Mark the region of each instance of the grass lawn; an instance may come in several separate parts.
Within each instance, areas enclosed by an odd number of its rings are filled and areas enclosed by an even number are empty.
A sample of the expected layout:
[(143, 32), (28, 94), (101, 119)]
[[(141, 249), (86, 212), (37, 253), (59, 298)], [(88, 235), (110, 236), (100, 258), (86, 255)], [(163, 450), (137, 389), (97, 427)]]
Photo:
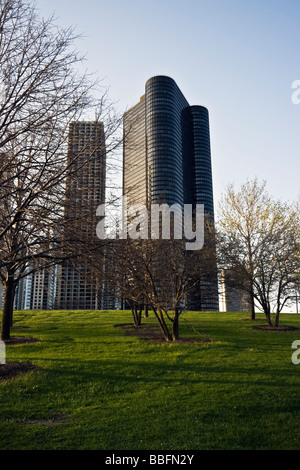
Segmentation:
[[(292, 363), (292, 342), (300, 337), (300, 331), (262, 331), (253, 329), (253, 325), (265, 325), (264, 321), (242, 321), (248, 315), (239, 313), (185, 313), (180, 324), (182, 337), (198, 339), (209, 337), (210, 341), (180, 342), (173, 344), (147, 340), (129, 334), (120, 326), (131, 322), (130, 312), (106, 311), (25, 311), (15, 313), (13, 336), (32, 336), (40, 341), (24, 344), (6, 345), (6, 362), (31, 363), (39, 367), (8, 380), (0, 380), (0, 450), (90, 449), (117, 450), (183, 450), (262, 449), (289, 450), (300, 449), (300, 436), (298, 430), (300, 419), (300, 366)], [(281, 325), (300, 326), (300, 315), (281, 314)], [(157, 324), (150, 312), (150, 317), (143, 320), (142, 324)]]

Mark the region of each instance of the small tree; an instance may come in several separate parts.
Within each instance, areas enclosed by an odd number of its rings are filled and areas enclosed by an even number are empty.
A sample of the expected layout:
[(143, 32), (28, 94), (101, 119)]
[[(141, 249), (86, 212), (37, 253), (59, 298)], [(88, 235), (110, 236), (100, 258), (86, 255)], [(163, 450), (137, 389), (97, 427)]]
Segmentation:
[[(265, 183), (259, 185), (258, 180), (246, 183), (236, 192), (232, 186), (228, 187), (221, 206), (218, 242), (219, 265), (222, 269), (226, 269), (229, 274), (227, 281), (231, 287), (247, 292), (251, 300), (251, 319), (254, 319), (254, 301), (265, 313), (267, 322), (272, 326), (278, 326), (280, 313), (289, 301), (291, 292), (296, 281), (297, 272), (299, 272), (300, 262), (299, 227), (297, 213), (291, 206), (272, 200), (265, 190)], [(273, 320), (271, 313), (276, 313)]]
[(179, 339), (179, 320), (180, 316), (190, 302), (192, 298), (197, 301), (200, 296), (204, 302), (204, 296), (213, 295), (208, 290), (208, 285), (214, 286), (214, 276), (216, 272), (215, 259), (215, 248), (214, 243), (209, 243), (209, 239), (212, 235), (212, 231), (207, 230), (207, 239), (203, 249), (195, 251), (186, 251), (185, 240), (171, 238), (169, 239), (135, 239), (117, 240), (107, 248), (110, 256), (105, 274), (112, 285), (117, 286), (121, 296), (131, 305), (135, 323), (140, 325), (141, 311), (145, 304), (154, 312), (163, 336), (166, 341), (175, 341)]

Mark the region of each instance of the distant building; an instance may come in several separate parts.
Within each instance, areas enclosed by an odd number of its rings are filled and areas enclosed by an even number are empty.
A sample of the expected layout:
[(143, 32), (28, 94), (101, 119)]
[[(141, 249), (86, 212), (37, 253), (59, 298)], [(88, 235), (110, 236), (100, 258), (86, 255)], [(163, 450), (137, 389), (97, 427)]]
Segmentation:
[(17, 310), (27, 310), (32, 309), (33, 286), (33, 275), (32, 273), (27, 275), (27, 276), (20, 279), (16, 288), (14, 303), (14, 308)]
[(50, 310), (54, 308), (54, 304), (55, 300), (57, 283), (58, 266), (52, 266), (54, 267), (44, 268), (39, 271), (35, 272), (32, 276), (32, 290), (31, 305), (31, 309), (37, 310), (45, 309)]
[[(61, 236), (65, 242), (72, 233), (82, 241), (82, 251), (96, 234), (96, 208), (105, 201), (106, 167), (106, 160), (105, 137), (103, 123), (86, 121), (69, 122), (67, 156), (67, 162), (71, 170), (65, 184), (65, 203), (64, 212), (65, 224)], [(21, 279), (17, 287), (14, 305), (16, 309), (109, 309), (120, 308), (120, 302), (116, 295), (107, 288), (101, 280), (100, 286), (88, 265), (78, 261), (70, 261), (48, 268), (44, 268)]]
[[(69, 235), (74, 232), (79, 238), (88, 242), (89, 238), (95, 237), (96, 217), (96, 210), (99, 204), (105, 203), (106, 158), (105, 139), (103, 123), (99, 122), (82, 121), (69, 123), (67, 162), (76, 172), (68, 177), (66, 183), (65, 215), (64, 240), (68, 239)], [(97, 285), (87, 265), (76, 261), (74, 262), (68, 261), (63, 263), (58, 269), (58, 277), (55, 306), (59, 309), (96, 309), (101, 308), (101, 287)]]
[[(124, 114), (123, 188), (124, 193), (127, 197), (128, 204), (141, 203), (148, 206), (154, 203), (166, 203), (170, 205), (177, 203), (183, 207), (184, 204), (204, 204), (205, 213), (213, 220), (214, 214), (210, 139), (208, 110), (202, 106), (190, 106), (188, 102), (173, 79), (165, 76), (154, 76), (146, 82), (145, 91), (139, 102)], [(208, 276), (213, 281), (206, 284), (206, 295), (202, 297), (201, 305), (194, 305), (193, 309), (206, 310), (218, 310), (217, 275), (216, 271)]]
[[(14, 303), (14, 309), (21, 310), (32, 310), (30, 309), (38, 310), (53, 309), (54, 305), (57, 282), (57, 273), (58, 267), (54, 266), (49, 268), (43, 268), (40, 270), (35, 272), (31, 272), (26, 276), (20, 279), (16, 288)], [(30, 267), (28, 267), (28, 271), (30, 271)]]
[(221, 310), (225, 312), (250, 312), (250, 307), (249, 294), (246, 292), (239, 289), (233, 287), (230, 281), (230, 277), (228, 272), (222, 270), (221, 277)]

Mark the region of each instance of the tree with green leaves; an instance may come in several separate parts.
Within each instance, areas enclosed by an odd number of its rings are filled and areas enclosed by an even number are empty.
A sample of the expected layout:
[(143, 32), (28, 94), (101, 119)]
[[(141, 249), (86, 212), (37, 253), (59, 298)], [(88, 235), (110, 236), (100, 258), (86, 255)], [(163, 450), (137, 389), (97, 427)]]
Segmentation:
[(266, 190), (266, 182), (260, 183), (256, 179), (245, 183), (237, 190), (230, 184), (220, 203), (220, 218), (218, 230), (218, 259), (220, 268), (228, 271), (227, 281), (231, 287), (248, 293), (250, 300), (250, 318), (255, 319), (255, 305), (264, 311), (269, 326), (278, 326), (280, 311), (289, 304), (291, 295), (295, 285), (300, 266), (299, 214), (292, 205), (273, 200)]

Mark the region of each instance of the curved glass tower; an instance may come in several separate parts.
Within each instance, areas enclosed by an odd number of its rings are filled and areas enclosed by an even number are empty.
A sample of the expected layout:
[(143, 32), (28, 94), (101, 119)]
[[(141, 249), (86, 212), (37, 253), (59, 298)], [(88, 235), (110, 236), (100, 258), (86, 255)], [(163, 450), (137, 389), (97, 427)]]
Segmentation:
[(173, 79), (165, 76), (156, 76), (151, 78), (146, 82), (145, 93), (138, 104), (125, 113), (124, 118), (125, 137), (124, 142), (124, 173), (123, 177), (124, 189), (128, 195), (129, 199), (143, 203), (164, 201), (169, 204), (204, 204), (206, 213), (214, 214), (209, 124), (209, 117), (208, 110), (202, 106), (190, 106), (183, 94)]
[(145, 127), (147, 146), (148, 188), (148, 197), (151, 202), (157, 202), (161, 200), (169, 204), (178, 203), (184, 205), (183, 155), (182, 154), (182, 111), (189, 105), (173, 79), (162, 76), (158, 76), (148, 80), (146, 84), (145, 115)]
[[(212, 174), (209, 123), (209, 112), (204, 106), (190, 106), (188, 102), (173, 79), (166, 76), (154, 76), (147, 81), (145, 87), (145, 94), (141, 97), (140, 102), (124, 114), (123, 188), (129, 203), (140, 203), (148, 205), (152, 203), (166, 203), (170, 205), (177, 203), (183, 207), (184, 204), (204, 204), (205, 213), (213, 220), (214, 213)], [(211, 310), (218, 310), (218, 299), (216, 294), (207, 307)]]
[(185, 203), (189, 199), (192, 204), (204, 204), (205, 208), (205, 212), (213, 216), (214, 212), (212, 175), (211, 156), (210, 142), (209, 121), (209, 117), (208, 110), (202, 106), (191, 106), (183, 110), (182, 118), (185, 123), (186, 132), (183, 138), (187, 140), (186, 146), (187, 150), (183, 156), (184, 164), (186, 175), (184, 179), (187, 186), (186, 192)]

